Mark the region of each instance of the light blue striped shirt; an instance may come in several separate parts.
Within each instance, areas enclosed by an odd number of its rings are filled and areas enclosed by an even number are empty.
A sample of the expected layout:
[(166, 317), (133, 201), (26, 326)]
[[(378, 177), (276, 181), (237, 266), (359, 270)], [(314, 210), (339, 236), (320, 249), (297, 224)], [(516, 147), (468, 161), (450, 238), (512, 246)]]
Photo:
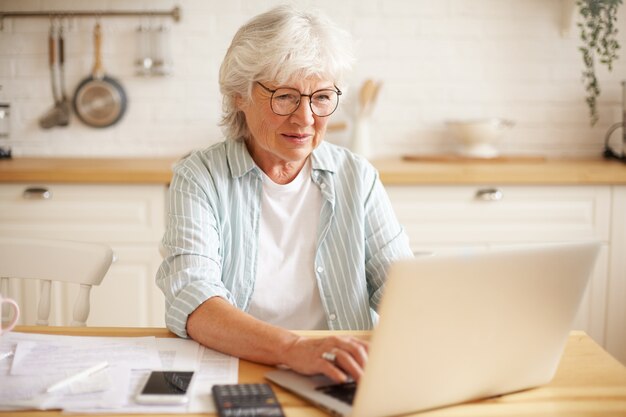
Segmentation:
[[(186, 322), (189, 315), (204, 301), (218, 295), (243, 311), (247, 311), (254, 289), (257, 261), (262, 184), (261, 172), (249, 154), (243, 140), (227, 140), (203, 150), (195, 152), (175, 166), (170, 190), (165, 234), (162, 241), (163, 261), (157, 273), (156, 281), (166, 297), (166, 323), (169, 329), (181, 337), (187, 337)], [(377, 317), (376, 312), (381, 298), (388, 267), (393, 260), (412, 256), (407, 237), (396, 217), (376, 170), (364, 159), (338, 146), (322, 142), (311, 156), (312, 170), (311, 179), (321, 190), (322, 202), (314, 266), (322, 303), (330, 330), (354, 330), (371, 329)]]

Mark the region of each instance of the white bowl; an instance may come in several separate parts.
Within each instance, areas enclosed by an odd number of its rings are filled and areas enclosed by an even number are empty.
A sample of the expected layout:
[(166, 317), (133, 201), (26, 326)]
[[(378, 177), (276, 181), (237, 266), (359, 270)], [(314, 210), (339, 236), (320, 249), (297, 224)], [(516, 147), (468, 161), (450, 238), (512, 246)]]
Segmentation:
[(472, 157), (485, 158), (492, 158), (498, 156), (499, 152), (495, 145), (502, 136), (505, 131), (514, 126), (514, 122), (509, 120), (498, 118), (490, 118), (486, 119), (460, 120), (450, 120), (445, 123), (455, 137), (463, 143), (462, 154)]

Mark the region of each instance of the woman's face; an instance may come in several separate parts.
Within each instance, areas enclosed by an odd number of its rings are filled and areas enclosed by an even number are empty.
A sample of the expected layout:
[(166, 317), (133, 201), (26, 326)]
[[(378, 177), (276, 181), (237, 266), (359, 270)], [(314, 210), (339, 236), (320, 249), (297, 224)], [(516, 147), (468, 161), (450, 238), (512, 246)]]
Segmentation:
[[(299, 170), (313, 150), (320, 144), (323, 139), (329, 118), (316, 116), (311, 110), (308, 97), (302, 97), (298, 108), (291, 115), (281, 116), (274, 113), (271, 108), (270, 102), (272, 94), (256, 83), (253, 87), (251, 102), (239, 101), (238, 106), (245, 114), (247, 126), (251, 134), (247, 144), (250, 154), (260, 168), (266, 172), (278, 166), (293, 166)], [(334, 89), (334, 82), (312, 77), (293, 81), (283, 85), (270, 81), (261, 83), (269, 89), (274, 90), (279, 87), (286, 87), (293, 88), (304, 94), (309, 94), (322, 89)]]

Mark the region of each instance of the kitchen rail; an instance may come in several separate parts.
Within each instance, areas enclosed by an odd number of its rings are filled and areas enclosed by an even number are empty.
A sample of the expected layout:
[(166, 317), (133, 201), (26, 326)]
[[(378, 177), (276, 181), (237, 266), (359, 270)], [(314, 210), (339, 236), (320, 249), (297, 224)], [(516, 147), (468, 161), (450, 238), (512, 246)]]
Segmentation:
[(177, 6), (170, 10), (81, 10), (59, 10), (37, 11), (14, 11), (4, 12), (0, 11), (0, 30), (4, 18), (39, 18), (43, 17), (47, 18), (72, 17), (94, 17), (98, 18), (105, 17), (139, 17), (143, 16), (150, 17), (171, 17), (175, 22), (179, 22), (181, 18), (181, 8)]

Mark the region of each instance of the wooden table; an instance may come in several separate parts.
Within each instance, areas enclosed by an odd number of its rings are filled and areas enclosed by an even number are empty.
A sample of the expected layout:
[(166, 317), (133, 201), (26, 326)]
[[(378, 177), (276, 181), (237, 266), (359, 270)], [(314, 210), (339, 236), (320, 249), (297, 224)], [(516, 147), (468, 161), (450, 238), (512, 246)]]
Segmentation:
[[(491, 416), (565, 416), (569, 417), (584, 416), (626, 416), (626, 368), (606, 352), (584, 333), (575, 331), (571, 333), (556, 375), (551, 383), (542, 387), (496, 398), (449, 407), (414, 415), (425, 416), (474, 416), (478, 417)], [(61, 335), (100, 336), (141, 336), (176, 337), (167, 330), (160, 328), (81, 328), (59, 327), (21, 326), (14, 331), (43, 333)], [(287, 417), (305, 417), (326, 416), (326, 414), (275, 385), (275, 390)], [(239, 366), (239, 382), (261, 382), (269, 367), (242, 360)], [(14, 412), (0, 414), (21, 417), (46, 417), (62, 415), (60, 411), (30, 411)], [(301, 332), (311, 336), (322, 336), (331, 332)], [(344, 332), (355, 336), (367, 336), (368, 332)], [(186, 416), (206, 416), (206, 414), (186, 414)], [(131, 415), (113, 414), (122, 417)]]

